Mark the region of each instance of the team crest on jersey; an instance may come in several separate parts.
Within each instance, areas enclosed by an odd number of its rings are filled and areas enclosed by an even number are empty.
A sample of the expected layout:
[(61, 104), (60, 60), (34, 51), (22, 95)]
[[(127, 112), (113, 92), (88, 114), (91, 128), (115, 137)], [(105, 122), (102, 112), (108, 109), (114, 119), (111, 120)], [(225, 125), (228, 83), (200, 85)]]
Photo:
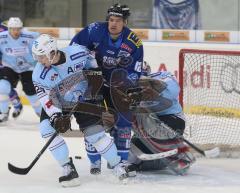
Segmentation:
[(130, 42), (131, 41), (135, 46), (136, 44), (137, 49), (138, 48), (142, 45), (142, 42), (137, 36), (134, 32), (130, 32), (130, 33), (127, 38)]

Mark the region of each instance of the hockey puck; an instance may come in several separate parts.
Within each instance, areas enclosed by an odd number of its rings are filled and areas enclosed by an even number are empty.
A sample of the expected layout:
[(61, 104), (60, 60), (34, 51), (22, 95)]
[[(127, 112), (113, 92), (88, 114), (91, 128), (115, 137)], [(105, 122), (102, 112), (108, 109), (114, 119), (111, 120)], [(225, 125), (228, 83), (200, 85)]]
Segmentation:
[(75, 159), (82, 159), (82, 157), (80, 156), (75, 156)]

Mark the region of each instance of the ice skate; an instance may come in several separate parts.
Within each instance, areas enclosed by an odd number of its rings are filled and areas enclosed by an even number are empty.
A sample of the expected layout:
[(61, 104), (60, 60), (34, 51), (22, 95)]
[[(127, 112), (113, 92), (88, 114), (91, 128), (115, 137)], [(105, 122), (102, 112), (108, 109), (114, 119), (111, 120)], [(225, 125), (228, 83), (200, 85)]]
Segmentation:
[(1, 113), (0, 111), (0, 123), (3, 123), (8, 121), (9, 113), (9, 109), (7, 113)]
[(123, 180), (129, 177), (127, 172), (126, 167), (121, 161), (120, 163), (116, 165), (113, 169), (114, 175), (118, 177), (120, 179), (118, 180)]
[(18, 108), (14, 108), (12, 115), (12, 116), (14, 119), (18, 118), (21, 113), (22, 113), (23, 108), (22, 104), (21, 106), (20, 104)]
[(62, 175), (59, 179), (59, 183), (64, 187), (70, 187), (79, 186), (80, 184), (80, 182), (78, 174), (73, 163), (72, 158), (70, 158), (70, 162), (65, 164), (63, 167), (63, 177)]
[(101, 174), (101, 163), (102, 162), (98, 161), (95, 163), (91, 163), (90, 172), (90, 174), (94, 175), (98, 175)]
[(135, 177), (137, 173), (136, 171), (137, 171), (135, 167), (131, 166), (134, 164), (131, 164), (127, 161), (125, 160), (123, 160), (121, 161), (124, 166), (127, 173), (127, 176), (130, 177)]

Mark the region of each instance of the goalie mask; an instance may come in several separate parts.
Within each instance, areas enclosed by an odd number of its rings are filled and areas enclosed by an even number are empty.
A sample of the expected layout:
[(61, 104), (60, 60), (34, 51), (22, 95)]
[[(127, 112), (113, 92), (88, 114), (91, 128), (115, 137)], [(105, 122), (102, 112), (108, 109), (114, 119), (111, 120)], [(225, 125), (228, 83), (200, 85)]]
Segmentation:
[[(42, 34), (33, 42), (32, 51), (34, 59), (38, 61), (41, 56), (46, 56), (51, 64), (55, 57), (57, 52), (57, 43), (55, 38), (47, 34)], [(54, 51), (54, 56), (51, 57), (51, 55)]]
[(125, 20), (127, 20), (130, 15), (130, 10), (128, 6), (126, 5), (121, 5), (117, 3), (118, 4), (115, 4), (108, 9), (107, 18), (107, 22), (110, 16), (122, 17)]

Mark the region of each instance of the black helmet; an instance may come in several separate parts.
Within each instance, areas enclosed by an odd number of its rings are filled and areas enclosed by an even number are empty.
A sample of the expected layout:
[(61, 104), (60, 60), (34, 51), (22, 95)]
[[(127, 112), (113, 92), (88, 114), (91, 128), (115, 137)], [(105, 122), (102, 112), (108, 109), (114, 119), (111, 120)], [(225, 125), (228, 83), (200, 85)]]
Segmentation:
[(129, 15), (130, 17), (130, 10), (128, 6), (127, 5), (123, 5), (116, 3), (118, 4), (115, 4), (108, 9), (108, 11), (107, 20), (108, 20), (110, 16), (114, 16), (121, 17), (125, 20), (128, 19)]

